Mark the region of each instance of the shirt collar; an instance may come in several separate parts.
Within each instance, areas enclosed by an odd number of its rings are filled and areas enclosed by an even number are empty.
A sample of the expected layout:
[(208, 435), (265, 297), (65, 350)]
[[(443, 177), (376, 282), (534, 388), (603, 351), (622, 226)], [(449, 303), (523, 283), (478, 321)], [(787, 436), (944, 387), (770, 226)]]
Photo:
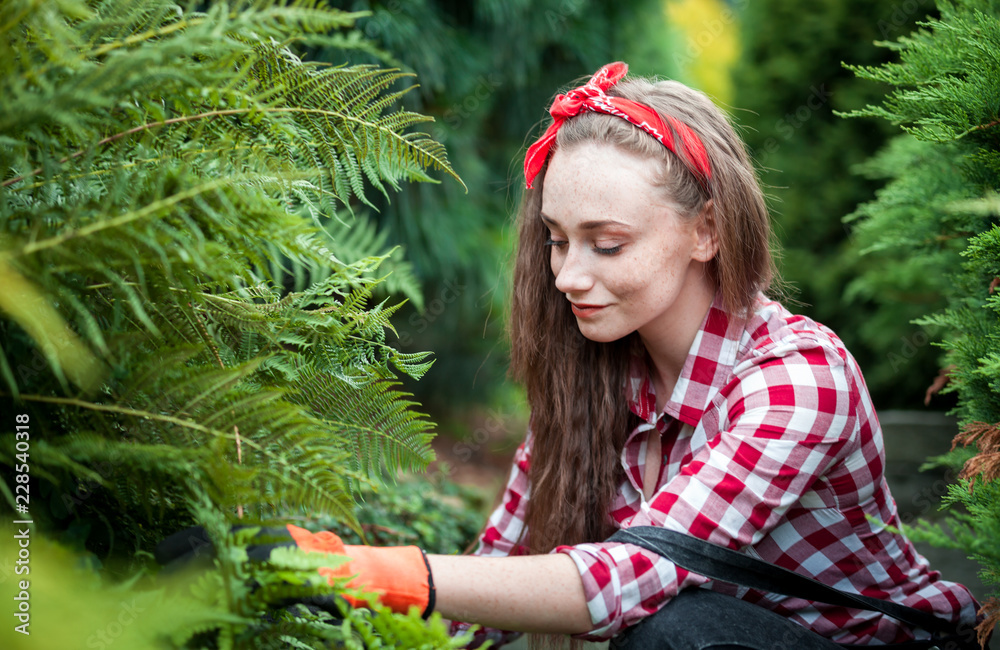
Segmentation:
[[(718, 293), (697, 332), (670, 398), (665, 405), (664, 413), (692, 426), (696, 426), (708, 408), (715, 395), (728, 381), (735, 365), (744, 329), (739, 319), (731, 319), (723, 308), (721, 294)], [(632, 411), (646, 422), (655, 424), (661, 415), (655, 412), (656, 397), (645, 358), (634, 357), (630, 369), (629, 388), (629, 404)]]

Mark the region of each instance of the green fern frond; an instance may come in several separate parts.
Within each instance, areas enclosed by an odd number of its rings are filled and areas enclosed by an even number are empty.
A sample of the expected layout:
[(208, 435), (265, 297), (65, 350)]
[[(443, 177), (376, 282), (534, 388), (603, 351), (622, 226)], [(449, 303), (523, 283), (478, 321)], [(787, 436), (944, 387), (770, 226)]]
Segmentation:
[(415, 404), (405, 400), (409, 395), (396, 390), (397, 383), (387, 380), (377, 380), (358, 386), (333, 376), (304, 371), (302, 387), (296, 399), (311, 406), (322, 419), (343, 432), (349, 442), (347, 448), (352, 451), (351, 468), (373, 479), (382, 475), (384, 463), (389, 472), (425, 467), (434, 457), (429, 444), (432, 437), (429, 423), (409, 408)]
[[(184, 599), (203, 605), (206, 616), (183, 618), (183, 627), (160, 635), (178, 646), (204, 640), (219, 647), (261, 647), (301, 633), (302, 644), (344, 641), (345, 631), (302, 613), (266, 618), (281, 598), (329, 589), (301, 566), (248, 567), (245, 543), (226, 534), (232, 522), (261, 523), (292, 512), (338, 521), (360, 532), (353, 502), (358, 487), (384, 480), (383, 470), (422, 469), (430, 460), (431, 425), (396, 383), (396, 372), (419, 376), (431, 365), (426, 354), (401, 354), (387, 342), (400, 301), (387, 295), (401, 292), (419, 304), (420, 292), (411, 268), (370, 220), (337, 217), (406, 180), (429, 180), (433, 171), (457, 177), (442, 146), (410, 130), (430, 118), (399, 108), (407, 73), (370, 66), (323, 67), (299, 58), (296, 43), (365, 45), (356, 36), (342, 34), (360, 14), (337, 11), (319, 1), (245, 0), (210, 3), (200, 12), (160, 0), (43, 3), (15, 0), (0, 4), (0, 301), (0, 373), (4, 406), (32, 416), (32, 475), (69, 497), (49, 524), (55, 529), (74, 519), (116, 535), (107, 566), (136, 566), (156, 541), (186, 522), (201, 523), (216, 543), (218, 572), (183, 584)], [(19, 318), (28, 305), (9, 278), (23, 279), (49, 320)], [(406, 639), (441, 637), (412, 629)], [(81, 358), (101, 371), (84, 373)], [(0, 464), (13, 464), (4, 444)], [(268, 587), (254, 592), (251, 579)]]

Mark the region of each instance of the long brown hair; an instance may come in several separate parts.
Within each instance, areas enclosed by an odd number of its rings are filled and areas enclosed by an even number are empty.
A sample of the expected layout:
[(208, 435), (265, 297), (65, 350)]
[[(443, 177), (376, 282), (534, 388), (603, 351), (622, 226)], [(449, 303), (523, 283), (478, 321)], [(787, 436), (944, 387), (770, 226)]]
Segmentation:
[[(531, 413), (530, 427), (533, 439), (529, 476), (532, 485), (526, 516), (527, 546), (532, 554), (548, 553), (557, 545), (602, 541), (612, 532), (611, 504), (625, 474), (618, 457), (636, 421), (628, 406), (625, 388), (632, 357), (645, 352), (635, 332), (611, 343), (594, 343), (581, 334), (566, 298), (556, 289), (549, 262), (548, 231), (540, 217), (545, 169), (525, 193), (518, 217), (519, 240), (515, 260), (510, 322), (511, 376), (525, 385)], [(557, 133), (556, 148), (569, 148), (584, 142), (606, 143), (657, 162), (657, 185), (662, 188), (684, 218), (698, 218), (710, 201), (719, 249), (708, 267), (728, 313), (740, 319), (750, 316), (757, 293), (767, 289), (775, 276), (770, 225), (763, 194), (744, 146), (724, 114), (705, 95), (677, 82), (627, 77), (607, 92), (639, 102), (687, 123), (703, 141), (709, 156), (713, 178), (703, 187), (677, 156), (649, 135), (618, 117), (588, 112), (568, 120)]]

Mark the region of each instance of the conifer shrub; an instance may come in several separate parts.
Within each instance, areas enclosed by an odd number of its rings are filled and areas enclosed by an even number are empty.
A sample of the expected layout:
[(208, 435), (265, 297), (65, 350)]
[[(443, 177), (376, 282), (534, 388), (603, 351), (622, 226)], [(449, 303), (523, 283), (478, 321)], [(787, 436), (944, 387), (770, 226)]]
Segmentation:
[[(1000, 432), (1000, 236), (1000, 38), (1000, 2), (983, 0), (938, 1), (939, 18), (921, 23), (919, 29), (887, 45), (898, 55), (898, 61), (880, 66), (851, 66), (859, 77), (890, 86), (884, 101), (848, 115), (881, 118), (905, 130), (866, 165), (866, 172), (888, 181), (875, 200), (862, 205), (855, 213), (858, 251), (877, 260), (877, 265), (855, 282), (859, 289), (878, 297), (890, 282), (898, 282), (917, 291), (941, 294), (944, 305), (916, 321), (919, 326), (940, 330), (946, 391), (955, 394), (960, 427), (953, 452), (934, 461), (961, 468), (959, 483), (950, 486), (943, 505), (948, 514), (945, 526), (924, 521), (910, 533), (934, 544), (962, 549), (981, 563), (983, 581), (994, 589), (1000, 587)], [(985, 602), (980, 634), (983, 639), (1000, 619), (1000, 601), (995, 590)]]

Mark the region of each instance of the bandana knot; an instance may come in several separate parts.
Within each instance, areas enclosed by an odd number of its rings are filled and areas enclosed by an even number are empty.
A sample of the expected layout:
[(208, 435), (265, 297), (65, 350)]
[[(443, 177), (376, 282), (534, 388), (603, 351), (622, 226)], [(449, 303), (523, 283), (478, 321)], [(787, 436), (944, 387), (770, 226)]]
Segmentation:
[(651, 135), (676, 154), (706, 189), (711, 172), (707, 153), (702, 142), (690, 127), (675, 118), (666, 115), (666, 123), (655, 110), (646, 105), (619, 97), (610, 97), (605, 92), (626, 75), (629, 66), (621, 61), (602, 66), (586, 84), (557, 96), (549, 110), (553, 122), (541, 137), (528, 149), (525, 160), (526, 187), (531, 188), (534, 179), (541, 170), (553, 148), (558, 131), (565, 121), (586, 111), (591, 111), (616, 116), (629, 122)]
[(585, 103), (589, 100), (595, 98), (607, 98), (606, 91), (617, 83), (626, 73), (629, 66), (620, 62), (605, 65), (584, 85), (557, 96), (552, 105), (549, 112), (554, 119), (562, 121), (568, 118), (576, 116), (586, 109)]

